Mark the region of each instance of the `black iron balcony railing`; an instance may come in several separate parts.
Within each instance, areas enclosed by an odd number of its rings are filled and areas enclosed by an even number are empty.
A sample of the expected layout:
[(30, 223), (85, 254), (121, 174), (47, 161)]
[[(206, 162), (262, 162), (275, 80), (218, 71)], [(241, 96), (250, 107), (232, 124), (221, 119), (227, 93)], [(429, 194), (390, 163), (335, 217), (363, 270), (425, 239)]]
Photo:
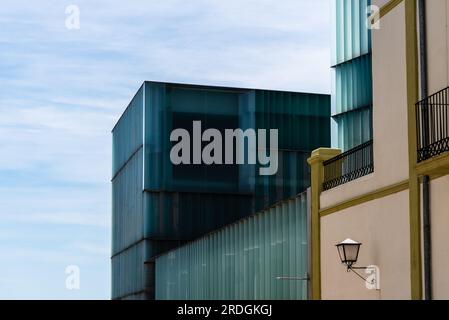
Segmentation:
[(324, 167), (324, 176), (323, 189), (328, 190), (344, 184), (362, 177), (371, 173), (374, 171), (373, 150), (373, 141), (371, 140), (362, 144), (323, 163)]
[(449, 87), (448, 87), (422, 100), (416, 104), (417, 131), (418, 153), (418, 162), (421, 162), (449, 151)]

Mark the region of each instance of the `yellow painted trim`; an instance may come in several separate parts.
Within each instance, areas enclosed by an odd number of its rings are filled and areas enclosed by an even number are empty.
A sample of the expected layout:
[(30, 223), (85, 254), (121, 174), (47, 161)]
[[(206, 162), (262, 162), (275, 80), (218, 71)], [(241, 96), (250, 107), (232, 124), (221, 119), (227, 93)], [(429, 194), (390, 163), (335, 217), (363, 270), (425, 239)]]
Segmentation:
[(312, 296), (312, 300), (321, 300), (321, 251), (320, 228), (320, 195), (322, 191), (322, 187), (324, 178), (324, 171), (323, 162), (341, 154), (341, 150), (324, 148), (313, 151), (311, 157), (307, 160), (311, 168), (311, 237), (310, 235), (311, 243), (311, 270), (310, 281)]
[(390, 12), (405, 0), (391, 0), (391, 1), (384, 5), (380, 10), (380, 16), (381, 18), (388, 14)]
[(416, 0), (404, 0), (405, 4), (406, 53), (407, 98), (408, 116), (408, 140), (409, 162), (409, 194), (410, 238), (410, 261), (411, 283), (411, 298), (414, 300), (422, 300), (422, 267), (421, 244), (420, 188), (419, 179), (415, 169), (417, 162), (416, 114), (415, 105), (419, 98), (418, 91), (419, 84), (418, 57), (417, 14), (417, 4)]
[[(449, 175), (448, 173), (441, 174), (441, 173), (439, 174), (431, 174), (429, 177), (431, 181), (433, 181), (445, 176)], [(420, 176), (420, 183), (422, 183), (423, 176)]]
[(320, 217), (324, 217), (355, 206), (361, 205), (361, 204), (375, 200), (392, 195), (408, 189), (409, 187), (409, 181), (405, 180), (396, 184), (378, 189), (363, 195), (359, 196), (353, 198), (340, 203), (331, 207), (320, 210)]
[(429, 175), (427, 176), (438, 175), (442, 175), (449, 174), (449, 152), (423, 162), (416, 165), (415, 170), (416, 168), (416, 173), (420, 176)]

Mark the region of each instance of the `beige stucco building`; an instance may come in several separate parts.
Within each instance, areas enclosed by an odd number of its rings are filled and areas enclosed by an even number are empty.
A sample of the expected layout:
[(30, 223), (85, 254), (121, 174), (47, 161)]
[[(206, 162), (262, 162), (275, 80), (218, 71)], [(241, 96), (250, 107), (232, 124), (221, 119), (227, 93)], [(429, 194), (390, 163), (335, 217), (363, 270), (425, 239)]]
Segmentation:
[[(358, 147), (352, 148), (316, 150), (309, 159), (312, 172), (312, 294), (314, 299), (449, 299), (449, 186), (449, 0), (432, 0), (422, 3), (418, 0), (373, 0), (370, 11), (374, 12), (370, 18), (373, 26), (369, 33), (369, 47), (365, 54), (369, 55), (372, 65), (372, 116), (371, 140)], [(376, 265), (379, 269), (378, 289), (367, 289), (363, 281), (352, 272), (348, 272), (341, 262), (335, 245), (348, 237), (362, 243), (356, 266)], [(353, 96), (357, 96), (357, 85), (345, 93), (344, 85), (339, 85), (339, 68), (343, 69), (348, 62), (363, 56), (363, 50), (354, 50), (354, 33), (352, 33), (352, 46), (342, 45), (344, 59), (338, 60), (339, 42), (348, 41), (347, 23), (354, 30), (354, 17), (340, 23), (337, 16), (337, 59), (335, 63), (337, 71), (337, 105), (340, 95)], [(336, 11), (343, 17), (351, 11), (351, 0), (336, 0)], [(340, 134), (344, 129), (342, 120), (337, 129)], [(345, 39), (339, 39), (338, 34), (342, 29)], [(430, 228), (426, 228), (426, 221), (430, 221)], [(363, 12), (363, 8), (357, 7), (358, 13)], [(380, 8), (379, 15), (375, 13), (376, 7)]]

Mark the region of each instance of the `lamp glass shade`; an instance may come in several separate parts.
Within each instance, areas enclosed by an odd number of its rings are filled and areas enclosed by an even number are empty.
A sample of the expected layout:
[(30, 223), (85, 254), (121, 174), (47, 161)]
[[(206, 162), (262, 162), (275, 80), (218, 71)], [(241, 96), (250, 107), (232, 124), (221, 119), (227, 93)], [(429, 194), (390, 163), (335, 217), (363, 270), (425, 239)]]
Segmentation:
[(357, 262), (359, 251), (361, 245), (362, 244), (351, 239), (348, 239), (344, 241), (337, 245), (337, 247), (341, 262), (349, 267), (350, 267)]

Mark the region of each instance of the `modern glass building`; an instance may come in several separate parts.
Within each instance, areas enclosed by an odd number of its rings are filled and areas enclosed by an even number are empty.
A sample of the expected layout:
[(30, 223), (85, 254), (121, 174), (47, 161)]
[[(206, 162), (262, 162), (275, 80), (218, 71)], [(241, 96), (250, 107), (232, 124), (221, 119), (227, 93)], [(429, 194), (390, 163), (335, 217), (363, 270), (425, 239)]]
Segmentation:
[(333, 52), (332, 59), (335, 75), (332, 106), (333, 129), (333, 145), (345, 151), (349, 150), (372, 139), (372, 107), (373, 103), (372, 76), (371, 35), (371, 29), (369, 22), (371, 0), (332, 0), (335, 22)]
[[(155, 272), (154, 257), (219, 228), (260, 211), (282, 200), (292, 197), (305, 190), (310, 184), (310, 174), (306, 160), (312, 150), (320, 146), (330, 146), (330, 99), (327, 95), (248, 89), (203, 86), (152, 82), (145, 82), (138, 91), (113, 130), (112, 215), (112, 299), (151, 299), (155, 297)], [(248, 164), (210, 165), (201, 164), (187, 165), (173, 165), (170, 159), (170, 151), (175, 143), (170, 141), (170, 134), (175, 129), (185, 129), (193, 137), (193, 124), (197, 121), (201, 121), (202, 130), (216, 129), (222, 133), (227, 129), (278, 129), (279, 163), (277, 173), (270, 176), (259, 175), (260, 164)]]

